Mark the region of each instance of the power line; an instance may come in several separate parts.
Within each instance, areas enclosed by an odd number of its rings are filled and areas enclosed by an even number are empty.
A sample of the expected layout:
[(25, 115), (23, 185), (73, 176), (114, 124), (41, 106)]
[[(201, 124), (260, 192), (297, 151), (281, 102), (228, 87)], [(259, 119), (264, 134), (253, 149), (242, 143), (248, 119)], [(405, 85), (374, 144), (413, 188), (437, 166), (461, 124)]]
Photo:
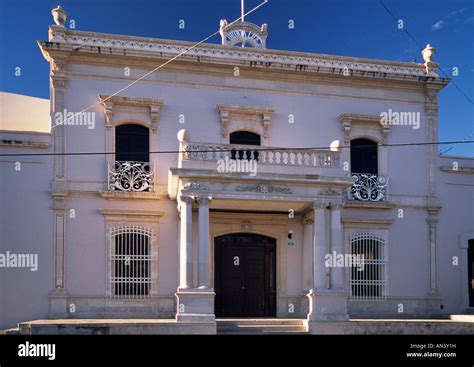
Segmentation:
[[(172, 62), (185, 54), (195, 48), (204, 43), (216, 35), (219, 34), (220, 30), (218, 30), (200, 41), (182, 51), (162, 64), (121, 88), (101, 101), (103, 103), (124, 91), (140, 81)], [(264, 1), (246, 13), (242, 13), (241, 17), (238, 18), (226, 26), (228, 27), (239, 21), (259, 8), (268, 2), (268, 0), (262, 0)], [(81, 111), (76, 114), (81, 114), (96, 106), (97, 102), (92, 104)], [(63, 125), (64, 123), (60, 124), (54, 125), (53, 124), (52, 129), (57, 126)], [(67, 123), (73, 116), (66, 120)], [(80, 47), (74, 50), (77, 51)]]
[[(184, 153), (188, 154), (193, 153), (213, 153), (249, 150), (257, 152), (266, 151), (304, 151), (308, 150), (321, 151), (345, 149), (350, 149), (351, 145), (346, 145), (344, 146), (332, 147), (328, 146), (295, 148), (259, 148), (255, 146), (257, 148), (244, 147), (246, 148), (239, 148), (238, 146), (229, 148), (224, 147), (220, 148), (203, 150), (174, 150), (154, 151), (146, 152), (140, 151), (126, 152), (131, 154), (136, 153), (163, 154), (175, 154)], [(0, 153), (0, 157), (29, 156), (79, 156), (102, 155), (115, 155), (117, 152), (74, 152), (56, 153)], [(437, 145), (460, 144), (469, 144), (474, 143), (474, 140), (463, 140), (459, 141), (431, 142), (406, 143), (381, 144), (382, 147), (401, 147), (420, 146)], [(372, 146), (366, 145), (361, 145), (356, 148), (366, 148)], [(195, 143), (199, 145), (203, 143)]]
[[(454, 145), (450, 147), (445, 150), (440, 152), (440, 155), (443, 155), (453, 149), (454, 149), (454, 147), (458, 144), (454, 144)], [(474, 132), (470, 133), (466, 138), (465, 141), (470, 138), (473, 137), (474, 137)]]
[[(469, 103), (474, 104), (474, 103), (470, 97), (461, 89), (453, 79), (451, 79), (451, 82), (455, 87), (465, 98)], [(394, 14), (386, 5), (382, 0), (378, 0), (380, 4), (395, 21), (398, 22), (400, 18), (395, 16)], [(424, 48), (423, 47), (420, 42), (418, 42), (406, 28), (407, 27), (403, 26), (403, 30), (415, 43), (420, 49), (420, 50)], [(451, 77), (444, 71), (442, 67), (438, 65), (439, 70), (447, 77)]]

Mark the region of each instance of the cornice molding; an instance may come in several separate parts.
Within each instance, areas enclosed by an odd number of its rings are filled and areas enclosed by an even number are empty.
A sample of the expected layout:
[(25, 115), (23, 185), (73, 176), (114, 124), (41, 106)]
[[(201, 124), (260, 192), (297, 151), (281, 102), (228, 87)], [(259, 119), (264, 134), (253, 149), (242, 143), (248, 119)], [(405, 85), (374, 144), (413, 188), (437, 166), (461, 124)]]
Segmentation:
[[(440, 78), (437, 73), (437, 65), (434, 63), (427, 74), (423, 64), (408, 63), (318, 54), (289, 51), (248, 48), (211, 44), (203, 44), (187, 52), (179, 59), (201, 63), (228, 64), (273, 69), (302, 72), (313, 72), (337, 75), (343, 78), (357, 77), (406, 80), (411, 80), (424, 83), (429, 82), (446, 85), (450, 78)], [(193, 43), (189, 42), (105, 34), (67, 30), (64, 42), (39, 42), (42, 51), (46, 54), (50, 51), (56, 51), (75, 52), (75, 54), (98, 53), (100, 47), (102, 56), (125, 54), (129, 57), (143, 55), (154, 56), (160, 58), (170, 58), (188, 49)], [(106, 54), (102, 49), (107, 49)]]

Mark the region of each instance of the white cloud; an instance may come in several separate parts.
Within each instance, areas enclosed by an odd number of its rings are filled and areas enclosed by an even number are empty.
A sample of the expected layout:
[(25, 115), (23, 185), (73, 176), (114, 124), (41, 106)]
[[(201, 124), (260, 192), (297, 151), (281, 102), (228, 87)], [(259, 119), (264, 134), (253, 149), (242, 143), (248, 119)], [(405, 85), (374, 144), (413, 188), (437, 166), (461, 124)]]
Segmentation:
[(440, 29), (444, 27), (445, 23), (443, 20), (439, 20), (439, 21), (432, 25), (432, 30), (434, 30), (435, 31)]
[(474, 21), (474, 16), (472, 16), (468, 18), (463, 22), (467, 24), (468, 23), (473, 23)]

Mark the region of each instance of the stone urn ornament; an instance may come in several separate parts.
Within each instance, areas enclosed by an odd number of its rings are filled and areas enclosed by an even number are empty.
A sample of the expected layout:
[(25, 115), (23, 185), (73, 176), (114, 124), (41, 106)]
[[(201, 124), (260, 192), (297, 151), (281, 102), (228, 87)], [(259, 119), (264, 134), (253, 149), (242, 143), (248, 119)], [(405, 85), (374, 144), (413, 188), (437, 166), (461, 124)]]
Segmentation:
[(436, 49), (434, 48), (429, 44), (422, 50), (422, 55), (425, 62), (433, 62), (433, 59), (436, 52)]
[(424, 64), (426, 69), (427, 74), (432, 63), (433, 64), (434, 64), (433, 60), (434, 56), (436, 53), (436, 49), (429, 44), (422, 50), (421, 54), (425, 62)]
[(51, 11), (51, 13), (53, 17), (53, 19), (56, 25), (61, 27), (65, 27), (65, 23), (67, 18), (67, 12), (59, 5)]

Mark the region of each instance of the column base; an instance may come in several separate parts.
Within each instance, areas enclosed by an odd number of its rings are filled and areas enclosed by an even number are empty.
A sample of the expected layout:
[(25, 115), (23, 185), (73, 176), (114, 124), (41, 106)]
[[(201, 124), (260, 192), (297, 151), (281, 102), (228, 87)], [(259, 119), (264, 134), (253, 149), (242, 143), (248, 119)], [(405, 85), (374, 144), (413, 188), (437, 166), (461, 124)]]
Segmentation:
[(68, 295), (66, 289), (55, 289), (50, 292), (49, 296), (50, 302), (50, 318), (68, 318), (68, 310), (67, 299)]
[(427, 300), (428, 300), (428, 312), (432, 315), (438, 315), (442, 313), (441, 307), (441, 303), (442, 299), (438, 292), (429, 292)]
[(176, 322), (215, 322), (214, 305), (215, 293), (212, 288), (195, 288), (189, 289), (178, 288), (176, 293), (177, 301), (177, 305)]
[(311, 289), (307, 295), (309, 299), (309, 312), (307, 318), (307, 322), (345, 322), (349, 320), (349, 316), (347, 310), (348, 292), (341, 290), (315, 290)]
[(353, 327), (348, 321), (340, 322), (334, 322), (312, 321), (307, 321), (307, 329), (309, 334), (323, 335), (339, 335), (354, 334)]

